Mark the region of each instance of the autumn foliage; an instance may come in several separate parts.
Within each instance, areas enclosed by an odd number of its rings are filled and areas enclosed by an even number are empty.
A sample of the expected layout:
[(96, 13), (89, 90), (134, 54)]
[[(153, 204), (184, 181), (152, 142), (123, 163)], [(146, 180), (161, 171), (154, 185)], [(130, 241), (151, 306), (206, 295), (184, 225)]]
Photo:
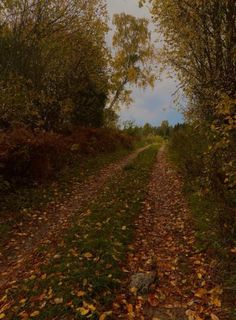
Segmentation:
[(109, 131), (105, 129), (94, 129), (78, 128), (71, 133), (66, 135), (50, 132), (34, 132), (23, 127), (18, 127), (0, 134), (0, 176), (2, 180), (2, 188), (7, 186), (9, 181), (27, 182), (31, 181), (41, 181), (51, 177), (68, 162), (75, 158), (79, 160), (82, 155), (93, 155), (104, 152), (111, 152), (120, 147), (129, 148), (132, 146), (133, 139), (117, 131)]

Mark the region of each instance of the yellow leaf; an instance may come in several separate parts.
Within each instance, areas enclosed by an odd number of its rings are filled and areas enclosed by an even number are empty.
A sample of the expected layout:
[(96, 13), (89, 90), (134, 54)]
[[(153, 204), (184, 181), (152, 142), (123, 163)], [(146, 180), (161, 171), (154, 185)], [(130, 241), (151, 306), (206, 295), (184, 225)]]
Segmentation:
[(219, 320), (219, 319), (215, 314), (211, 313), (211, 319), (214, 320)]
[(137, 294), (137, 288), (133, 287), (130, 289), (130, 292), (135, 295)]
[(55, 304), (59, 304), (63, 303), (63, 298), (55, 298), (54, 300)]
[(40, 314), (39, 311), (35, 311), (29, 315), (31, 316), (29, 317), (36, 317)]
[(84, 291), (80, 291), (76, 293), (77, 297), (81, 297), (85, 295), (86, 293)]
[(107, 311), (109, 312), (104, 312), (99, 318), (99, 320), (105, 320), (107, 316), (108, 316), (112, 315), (112, 311)]
[(213, 300), (212, 298), (212, 304), (216, 306), (217, 307), (221, 307), (221, 302), (218, 298), (214, 298)]
[(21, 299), (19, 302), (20, 304), (24, 304), (26, 301), (26, 299)]
[(95, 311), (96, 309), (96, 307), (94, 305), (86, 303), (87, 302), (83, 301), (83, 306), (91, 311)]
[(89, 310), (82, 307), (78, 308), (75, 310), (78, 311), (83, 317), (83, 315), (87, 315), (90, 311)]
[(6, 300), (7, 300), (7, 295), (4, 295), (1, 299), (0, 301), (2, 302)]
[(83, 256), (88, 259), (93, 257), (93, 255), (89, 252), (85, 253), (84, 252)]
[(0, 319), (3, 319), (7, 316), (3, 313), (0, 314)]

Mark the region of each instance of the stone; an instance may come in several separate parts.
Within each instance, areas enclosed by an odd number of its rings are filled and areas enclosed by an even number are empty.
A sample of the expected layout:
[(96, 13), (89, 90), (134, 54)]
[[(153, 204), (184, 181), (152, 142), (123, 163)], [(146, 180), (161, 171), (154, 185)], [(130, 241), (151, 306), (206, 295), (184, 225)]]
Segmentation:
[(130, 289), (131, 289), (135, 288), (137, 291), (137, 293), (144, 294), (148, 293), (150, 289), (151, 285), (155, 283), (157, 277), (157, 273), (155, 271), (151, 271), (149, 272), (141, 273), (137, 273), (131, 276)]

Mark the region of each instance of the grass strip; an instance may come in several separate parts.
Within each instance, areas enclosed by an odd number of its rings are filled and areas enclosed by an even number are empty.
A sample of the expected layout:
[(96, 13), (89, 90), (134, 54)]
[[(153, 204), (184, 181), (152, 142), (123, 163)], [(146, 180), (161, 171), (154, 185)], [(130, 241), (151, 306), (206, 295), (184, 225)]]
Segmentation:
[(63, 241), (59, 244), (58, 252), (49, 265), (43, 266), (40, 270), (33, 272), (31, 277), (19, 284), (14, 288), (7, 291), (5, 298), (11, 306), (6, 313), (6, 319), (23, 319), (29, 317), (41, 319), (98, 319), (101, 313), (108, 310), (116, 292), (120, 287), (125, 275), (121, 267), (125, 260), (129, 244), (133, 238), (134, 228), (134, 221), (141, 208), (146, 192), (151, 170), (156, 157), (158, 146), (152, 146), (139, 154), (133, 162), (125, 167), (120, 175), (108, 183), (99, 197), (84, 210), (85, 216), (81, 221), (80, 217), (81, 211), (76, 215), (74, 224)]

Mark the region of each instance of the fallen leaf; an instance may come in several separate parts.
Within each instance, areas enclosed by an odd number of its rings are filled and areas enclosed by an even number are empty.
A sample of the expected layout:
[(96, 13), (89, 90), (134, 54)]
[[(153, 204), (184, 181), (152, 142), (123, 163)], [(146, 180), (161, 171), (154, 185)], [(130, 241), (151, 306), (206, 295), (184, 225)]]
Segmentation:
[(105, 320), (107, 316), (108, 316), (112, 315), (112, 311), (106, 311), (108, 312), (104, 312), (99, 318), (99, 320)]
[(195, 293), (195, 296), (199, 298), (201, 298), (209, 292), (205, 289), (203, 288), (198, 289)]
[(219, 320), (219, 319), (215, 314), (211, 313), (211, 315), (210, 315), (212, 320)]
[(21, 299), (19, 302), (20, 304), (24, 304), (26, 301), (26, 299)]
[(213, 298), (212, 300), (212, 304), (216, 306), (217, 307), (221, 307), (221, 303), (220, 299), (216, 298)]
[(76, 311), (80, 313), (82, 316), (86, 315), (91, 311), (82, 307), (79, 308), (77, 308)]
[(85, 296), (86, 292), (83, 291), (79, 291), (76, 293), (77, 297), (81, 297)]
[(158, 306), (159, 302), (157, 299), (154, 294), (150, 294), (148, 297), (148, 301), (151, 306), (154, 307)]
[(135, 295), (137, 295), (137, 288), (136, 287), (132, 287), (130, 290), (131, 293)]
[(63, 302), (63, 298), (55, 298), (54, 300), (55, 304), (62, 304)]
[(36, 317), (41, 313), (38, 311), (34, 311), (34, 312), (30, 314), (30, 317)]
[(87, 252), (83, 254), (84, 257), (88, 259), (92, 258), (94, 256), (89, 252)]

